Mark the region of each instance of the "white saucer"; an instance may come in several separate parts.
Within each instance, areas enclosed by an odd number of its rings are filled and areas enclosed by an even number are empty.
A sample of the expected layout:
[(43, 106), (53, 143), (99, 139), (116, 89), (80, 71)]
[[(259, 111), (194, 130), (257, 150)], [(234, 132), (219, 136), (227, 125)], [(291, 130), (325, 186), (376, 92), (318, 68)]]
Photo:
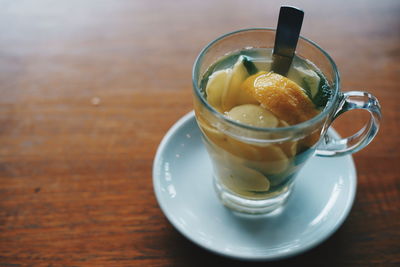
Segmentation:
[(225, 256), (249, 260), (269, 260), (283, 258), (304, 252), (316, 246), (326, 239), (336, 231), (346, 218), (352, 206), (356, 190), (356, 173), (353, 161), (351, 156), (332, 158), (312, 157), (297, 178), (293, 193), (286, 206), (280, 214), (261, 217), (245, 216), (231, 212), (220, 203), (214, 190), (212, 182), (212, 167), (205, 148), (202, 143), (200, 131), (196, 123), (193, 111), (180, 119), (166, 134), (159, 147), (153, 164), (153, 180), (154, 190), (159, 204), (163, 212), (174, 227), (190, 240), (202, 247), (211, 251)]

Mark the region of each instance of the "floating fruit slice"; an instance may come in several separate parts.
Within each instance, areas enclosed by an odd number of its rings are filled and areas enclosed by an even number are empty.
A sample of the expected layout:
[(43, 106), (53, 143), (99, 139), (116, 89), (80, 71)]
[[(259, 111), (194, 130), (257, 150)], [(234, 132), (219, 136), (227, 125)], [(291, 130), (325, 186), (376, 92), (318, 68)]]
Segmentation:
[(221, 112), (229, 111), (233, 107), (237, 105), (246, 104), (257, 104), (258, 102), (250, 95), (245, 91), (241, 90), (240, 87), (243, 82), (249, 75), (247, 70), (243, 63), (244, 59), (241, 55), (231, 70), (231, 68), (217, 71), (210, 75), (206, 88), (207, 100), (211, 106)]
[(288, 158), (281, 148), (277, 145), (267, 145), (259, 148), (259, 152), (261, 156), (262, 160), (257, 162), (258, 161), (248, 162), (250, 168), (255, 169), (267, 175), (273, 174), (277, 174), (281, 173), (286, 170), (290, 162)]
[[(297, 150), (298, 142), (296, 141), (286, 141), (284, 142), (276, 145), (278, 146), (283, 150), (288, 157), (288, 158), (292, 158), (293, 157), (297, 154)], [(279, 127), (288, 127), (289, 125), (286, 121), (280, 120), (279, 123)]]
[(220, 70), (213, 73), (212, 74), (209, 78), (206, 89), (207, 99), (208, 103), (213, 107), (219, 111), (222, 112), (222, 99), (224, 92), (229, 85), (231, 76), (232, 74), (232, 69), (226, 69), (224, 70)]
[(313, 117), (318, 114), (318, 111), (301, 87), (299, 87), (296, 83), (281, 75), (270, 72), (260, 72), (247, 78), (243, 83), (241, 88), (253, 96), (256, 100), (262, 104), (262, 106), (270, 111), (280, 119), (284, 120), (291, 125), (305, 121)]
[(246, 92), (240, 89), (241, 85), (246, 79), (249, 75), (248, 71), (244, 64), (244, 57), (240, 56), (234, 66), (233, 66), (229, 84), (225, 89), (223, 93), (221, 102), (223, 111), (228, 111), (235, 106), (243, 104), (248, 104), (252, 103), (256, 104), (257, 102), (253, 97)]
[(200, 128), (206, 136), (216, 143), (225, 142), (226, 140), (225, 134), (220, 131), (212, 126), (207, 122), (200, 116), (197, 117), (197, 118)]
[(294, 66), (296, 67), (290, 69), (287, 77), (293, 81), (298, 81), (302, 88), (306, 90), (309, 94), (311, 98), (314, 98), (318, 92), (319, 88), (320, 80), (320, 78), (316, 72), (310, 69), (307, 69), (301, 66)]
[(279, 120), (269, 111), (263, 108), (258, 105), (250, 104), (246, 104), (238, 106), (233, 108), (228, 112), (226, 114), (228, 117), (236, 121), (249, 125), (257, 127), (274, 128), (278, 126)]
[(242, 165), (234, 164), (233, 162), (227, 166), (219, 166), (217, 172), (218, 170), (218, 175), (221, 180), (223, 184), (236, 193), (245, 194), (250, 191), (254, 191), (258, 192), (263, 191), (268, 191), (270, 187), (270, 183), (267, 177), (255, 170), (246, 167)]

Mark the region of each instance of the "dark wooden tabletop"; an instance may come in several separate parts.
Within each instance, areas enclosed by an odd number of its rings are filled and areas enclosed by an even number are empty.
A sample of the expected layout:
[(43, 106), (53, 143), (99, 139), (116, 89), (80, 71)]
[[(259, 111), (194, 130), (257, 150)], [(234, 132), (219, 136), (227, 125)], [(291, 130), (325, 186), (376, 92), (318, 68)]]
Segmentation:
[[(386, 266), (400, 264), (400, 108), (400, 2), (396, 0), (341, 1), (181, 1), (105, 1), (89, 0), (41, 1), (2, 0), (0, 6), (0, 266), (211, 266), (264, 266), (277, 265), (362, 266), (375, 265)], [(256, 27), (275, 27), (280, 4), (295, 4), (306, 11), (302, 34), (317, 42), (331, 54), (340, 69), (343, 90), (367, 90), (378, 97), (384, 110), (380, 133), (366, 149), (354, 155), (358, 176), (357, 196), (349, 217), (336, 233), (321, 245), (299, 256), (274, 263), (248, 263), (217, 256), (193, 244), (172, 227), (158, 206), (152, 187), (152, 164), (159, 142), (174, 122), (192, 109), (191, 86), (191, 71), (194, 60), (202, 47), (221, 34), (241, 28)], [(366, 119), (364, 112), (351, 112), (334, 124), (343, 136), (355, 131)]]

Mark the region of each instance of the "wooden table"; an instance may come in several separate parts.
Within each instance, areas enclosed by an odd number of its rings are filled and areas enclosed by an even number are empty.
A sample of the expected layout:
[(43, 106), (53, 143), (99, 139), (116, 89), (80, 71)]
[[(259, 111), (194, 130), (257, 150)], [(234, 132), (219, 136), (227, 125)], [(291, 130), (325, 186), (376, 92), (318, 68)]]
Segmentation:
[[(206, 43), (224, 33), (240, 28), (270, 26), (275, 27), (281, 1), (121, 1), (74, 0), (56, 1), (9, 1), (0, 1), (0, 266), (211, 266), (237, 266), (268, 265), (264, 263), (246, 263), (217, 256), (194, 245), (173, 228), (161, 211), (153, 194), (151, 169), (156, 149), (164, 134), (177, 119), (192, 109), (191, 88), (191, 70), (195, 57)], [(369, 147), (354, 156), (358, 174), (358, 192), (352, 211), (343, 225), (332, 237), (316, 248), (304, 254), (269, 265), (367, 266), (372, 265), (386, 266), (400, 262), (400, 130), (400, 42), (400, 2), (395, 0), (342, 1), (290, 1), (306, 11), (302, 33), (325, 48), (336, 61), (341, 71), (343, 90), (366, 90), (376, 95), (382, 104), (384, 117), (379, 135)], [(366, 119), (364, 112), (354, 112), (335, 125), (342, 134), (354, 131), (359, 125), (353, 121)]]

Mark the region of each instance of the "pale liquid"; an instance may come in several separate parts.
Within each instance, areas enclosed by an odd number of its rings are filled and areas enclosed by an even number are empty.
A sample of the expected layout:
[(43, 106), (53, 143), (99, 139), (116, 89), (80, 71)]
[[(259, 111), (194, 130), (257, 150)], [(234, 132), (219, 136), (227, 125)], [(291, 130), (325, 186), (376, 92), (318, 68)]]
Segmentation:
[[(265, 199), (281, 194), (289, 189), (300, 168), (313, 153), (320, 136), (320, 132), (316, 131), (302, 139), (289, 141), (281, 143), (265, 144), (261, 145), (253, 143), (244, 142), (222, 132), (209, 123), (207, 119), (199, 116), (198, 120), (203, 133), (207, 148), (212, 158), (215, 173), (218, 184), (230, 192), (239, 196), (251, 199)], [(295, 56), (288, 77), (307, 91), (307, 93), (321, 110), (329, 99), (329, 86), (321, 72), (310, 62)], [(272, 63), (272, 49), (247, 49), (222, 58), (210, 67), (204, 76), (201, 85), (206, 98), (205, 90), (209, 77), (216, 71), (233, 67), (240, 55), (244, 55), (254, 63), (258, 70), (269, 71)], [(312, 84), (312, 79), (304, 74), (311, 69), (319, 78), (319, 82), (313, 93), (307, 87), (307, 81), (311, 81), (310, 85), (316, 87)], [(283, 122), (278, 126), (282, 127), (288, 125)]]

